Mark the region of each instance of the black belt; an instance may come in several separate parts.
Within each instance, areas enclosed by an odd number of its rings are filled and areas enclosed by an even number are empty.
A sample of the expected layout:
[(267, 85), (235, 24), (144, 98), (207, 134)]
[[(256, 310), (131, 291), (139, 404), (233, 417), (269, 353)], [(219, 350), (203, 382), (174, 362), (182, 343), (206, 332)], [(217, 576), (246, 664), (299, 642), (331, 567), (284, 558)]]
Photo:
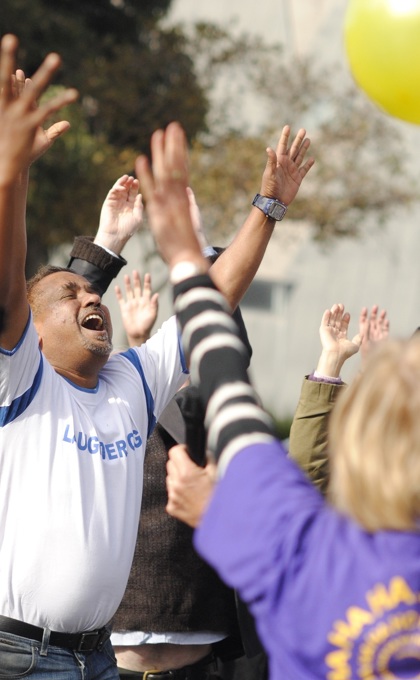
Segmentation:
[[(110, 632), (105, 626), (101, 629), (82, 633), (63, 633), (51, 631), (49, 639), (49, 645), (65, 648), (80, 652), (88, 652), (96, 650), (100, 650), (103, 645), (110, 637)], [(44, 629), (9, 617), (0, 616), (0, 631), (5, 632), (36, 641), (42, 642), (44, 633)]]
[(150, 670), (142, 672), (128, 671), (122, 668), (118, 668), (120, 680), (201, 680), (212, 673), (215, 673), (217, 669), (217, 664), (213, 653), (210, 654), (201, 659), (194, 664), (177, 669), (172, 669), (163, 671), (155, 670)]

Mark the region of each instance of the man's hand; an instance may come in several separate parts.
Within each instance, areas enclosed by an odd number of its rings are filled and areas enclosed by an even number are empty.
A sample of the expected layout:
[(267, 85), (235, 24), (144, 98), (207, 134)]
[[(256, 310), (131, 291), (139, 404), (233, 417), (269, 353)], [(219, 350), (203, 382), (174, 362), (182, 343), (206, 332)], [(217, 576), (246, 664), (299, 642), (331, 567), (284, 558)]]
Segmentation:
[[(45, 129), (39, 125), (36, 131), (32, 147), (29, 161), (29, 165), (36, 161), (40, 157), (49, 149), (58, 138), (70, 128), (70, 122), (62, 120)], [(12, 79), (12, 90), (15, 98), (21, 96), (25, 89), (33, 87), (31, 79), (27, 78), (22, 70), (18, 69)], [(33, 108), (37, 107), (36, 101)]]
[(322, 317), (319, 331), (322, 347), (321, 355), (316, 370), (322, 375), (332, 377), (339, 377), (341, 368), (347, 359), (355, 354), (359, 351), (362, 339), (359, 334), (355, 335), (352, 339), (348, 338), (348, 331), (350, 319), (350, 314), (344, 311), (344, 305), (339, 303), (333, 305), (331, 309), (325, 311)]
[(359, 318), (359, 333), (361, 337), (361, 346), (362, 368), (363, 368), (367, 357), (374, 344), (380, 341), (388, 338), (389, 332), (389, 322), (386, 310), (379, 311), (378, 305), (373, 305), (369, 314), (367, 307), (362, 308)]
[(142, 223), (143, 213), (142, 197), (139, 193), (139, 184), (138, 180), (128, 175), (122, 175), (115, 183), (108, 193), (106, 197), (101, 210), (99, 226), (94, 242), (99, 245), (104, 247), (119, 255), (127, 242), (139, 229)]
[[(37, 102), (50, 83), (61, 62), (60, 57), (56, 54), (49, 54), (35, 73), (30, 87), (25, 87), (20, 95), (16, 97), (13, 88), (13, 75), (16, 71), (15, 59), (19, 41), (15, 36), (8, 34), (1, 39), (0, 48), (0, 298), (6, 321), (1, 337), (1, 344), (4, 349), (13, 349), (21, 337), (28, 319), (28, 305), (26, 292), (25, 263), (27, 249), (25, 223), (22, 209), (25, 205), (26, 177), (21, 181), (31, 161), (34, 142), (38, 128), (43, 126), (49, 116), (75, 100), (78, 95), (76, 90), (71, 89), (65, 90), (37, 107)], [(22, 191), (18, 188), (19, 197), (16, 193), (17, 187), (22, 183)]]
[(216, 481), (216, 469), (214, 465), (209, 463), (205, 468), (199, 467), (193, 462), (188, 454), (184, 445), (178, 445), (170, 449), (167, 467), (167, 478), (166, 482), (168, 494), (168, 502), (165, 510), (172, 516), (195, 528), (200, 524), (203, 515), (211, 499)]
[(262, 179), (260, 194), (264, 196), (275, 198), (288, 205), (293, 201), (304, 178), (315, 162), (312, 156), (302, 165), (307, 151), (310, 145), (310, 141), (306, 136), (305, 129), (300, 129), (290, 147), (289, 146), (290, 128), (287, 124), (283, 129), (275, 152), (271, 147), (266, 149), (268, 158)]
[(145, 156), (140, 156), (136, 162), (136, 173), (139, 178), (150, 226), (161, 255), (172, 268), (176, 263), (186, 260), (197, 264), (203, 272), (208, 270), (208, 264), (202, 255), (199, 243), (192, 224), (187, 191), (188, 183), (188, 155), (185, 134), (181, 126), (175, 122), (169, 124), (165, 131), (157, 130), (151, 137), (152, 169)]
[(144, 274), (144, 281), (142, 289), (140, 275), (138, 271), (134, 270), (132, 274), (132, 283), (128, 275), (124, 275), (125, 292), (126, 296), (125, 299), (119, 286), (115, 285), (115, 292), (119, 304), (123, 324), (128, 340), (130, 347), (139, 346), (149, 338), (151, 330), (156, 320), (158, 311), (158, 292), (152, 295), (151, 288), (151, 277), (149, 273)]
[(78, 95), (76, 90), (72, 89), (65, 90), (37, 107), (37, 102), (42, 94), (47, 88), (54, 74), (61, 64), (60, 57), (56, 54), (49, 54), (33, 76), (30, 87), (24, 87), (19, 97), (14, 96), (12, 75), (15, 71), (15, 58), (18, 42), (15, 36), (7, 35), (2, 38), (1, 45), (0, 80), (0, 185), (6, 185), (14, 182), (19, 174), (32, 163), (35, 138), (38, 130), (50, 115), (76, 100)]

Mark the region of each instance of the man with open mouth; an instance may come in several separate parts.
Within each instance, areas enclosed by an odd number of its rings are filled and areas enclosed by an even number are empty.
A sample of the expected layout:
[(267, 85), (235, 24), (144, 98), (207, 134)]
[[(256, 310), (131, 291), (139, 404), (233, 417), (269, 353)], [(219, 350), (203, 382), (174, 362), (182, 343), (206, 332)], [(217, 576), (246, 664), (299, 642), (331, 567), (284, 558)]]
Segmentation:
[[(97, 290), (82, 276), (64, 268), (45, 267), (25, 285), (26, 229), (16, 198), (20, 186), (26, 183), (36, 133), (49, 115), (75, 100), (77, 92), (66, 90), (36, 108), (36, 103), (61, 63), (58, 55), (50, 54), (33, 77), (32, 85), (15, 98), (12, 87), (17, 39), (8, 35), (1, 40), (0, 86), (0, 296), (7, 322), (0, 335), (0, 579), (0, 676), (44, 680), (46, 674), (71, 680), (114, 680), (119, 678), (107, 627), (124, 595), (134, 551), (141, 503), (145, 443), (161, 413), (189, 374), (179, 341), (175, 316), (168, 320), (156, 334), (140, 347), (112, 355), (112, 328), (110, 316)], [(289, 149), (289, 129), (284, 129), (277, 152), (270, 150), (262, 188), (257, 195), (243, 232), (219, 258), (214, 280), (234, 309), (256, 272), (275, 225), (298, 190), (311, 162), (301, 165), (309, 144), (302, 129)], [(185, 178), (181, 178), (173, 207), (186, 202)], [(281, 185), (285, 191), (276, 198), (272, 193)]]

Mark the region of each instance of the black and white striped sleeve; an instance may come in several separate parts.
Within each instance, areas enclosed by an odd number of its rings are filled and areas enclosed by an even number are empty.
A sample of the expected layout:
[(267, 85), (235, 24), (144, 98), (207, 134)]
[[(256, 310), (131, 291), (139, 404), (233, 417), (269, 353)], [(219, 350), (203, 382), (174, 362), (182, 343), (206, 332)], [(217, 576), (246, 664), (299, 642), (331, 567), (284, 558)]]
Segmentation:
[(218, 461), (221, 474), (235, 454), (249, 445), (273, 441), (275, 437), (272, 420), (260, 405), (257, 395), (250, 383), (247, 371), (249, 358), (228, 304), (223, 296), (216, 288), (208, 275), (198, 275), (185, 280), (174, 287), (175, 310), (182, 337), (183, 350), (190, 367), (191, 382), (199, 388), (200, 397), (206, 409), (207, 450)]

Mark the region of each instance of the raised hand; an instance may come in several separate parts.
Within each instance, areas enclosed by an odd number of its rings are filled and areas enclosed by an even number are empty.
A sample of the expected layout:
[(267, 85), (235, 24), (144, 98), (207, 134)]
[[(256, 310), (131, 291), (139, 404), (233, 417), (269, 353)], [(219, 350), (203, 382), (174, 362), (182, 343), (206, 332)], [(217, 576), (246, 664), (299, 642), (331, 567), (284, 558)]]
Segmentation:
[(15, 58), (18, 44), (17, 37), (10, 35), (6, 35), (1, 40), (0, 84), (0, 183), (7, 184), (14, 182), (19, 173), (30, 164), (32, 157), (32, 151), (37, 131), (45, 122), (50, 115), (77, 99), (77, 91), (73, 89), (67, 89), (37, 107), (36, 103), (47, 88), (54, 74), (62, 62), (57, 54), (49, 54), (33, 76), (30, 88), (26, 86), (18, 97), (14, 96), (12, 76), (15, 71)]
[(344, 310), (344, 305), (340, 303), (334, 305), (323, 313), (319, 330), (322, 347), (321, 355), (316, 369), (319, 374), (332, 377), (339, 377), (341, 369), (345, 361), (359, 351), (362, 340), (360, 334), (356, 334), (352, 339), (348, 338), (348, 331), (350, 320), (350, 314)]
[(362, 368), (370, 351), (375, 344), (380, 341), (388, 338), (389, 334), (389, 321), (386, 310), (382, 310), (379, 314), (379, 309), (378, 305), (373, 305), (369, 314), (367, 307), (362, 308), (359, 318), (359, 333), (361, 337), (361, 346)]
[(310, 145), (310, 141), (306, 136), (306, 129), (300, 129), (289, 147), (289, 141), (291, 130), (287, 124), (283, 129), (275, 152), (270, 146), (266, 150), (268, 158), (262, 179), (260, 194), (264, 196), (275, 198), (288, 205), (292, 202), (298, 192), (303, 179), (315, 162), (313, 158), (309, 158), (303, 163), (307, 151)]
[(142, 223), (143, 213), (142, 197), (139, 193), (139, 181), (135, 178), (126, 174), (117, 180), (108, 193), (102, 206), (98, 230), (94, 242), (111, 250), (118, 256), (127, 242), (139, 229)]
[(169, 459), (167, 465), (167, 477), (166, 482), (168, 494), (168, 502), (166, 508), (167, 513), (193, 527), (197, 527), (199, 524), (213, 493), (216, 480), (216, 467), (210, 463), (204, 468), (194, 464), (183, 445), (177, 445), (169, 450)]
[[(44, 154), (53, 144), (56, 140), (70, 128), (70, 123), (64, 120), (57, 122), (45, 129), (39, 125), (36, 131), (29, 162), (31, 164)], [(33, 85), (31, 79), (27, 78), (22, 70), (18, 69), (12, 79), (12, 90), (15, 98), (18, 98), (26, 88), (29, 88)], [(37, 107), (36, 101), (33, 108)]]
[(132, 277), (132, 282), (128, 275), (124, 275), (125, 295), (125, 299), (119, 286), (115, 285), (115, 292), (119, 304), (123, 324), (128, 340), (130, 347), (139, 346), (149, 338), (151, 330), (156, 320), (158, 311), (158, 293), (152, 294), (151, 289), (151, 277), (149, 273), (144, 274), (144, 282), (142, 288), (140, 275), (137, 270), (133, 270)]
[(181, 126), (175, 122), (169, 124), (165, 131), (157, 130), (151, 137), (152, 169), (145, 155), (136, 160), (136, 173), (139, 178), (150, 226), (162, 257), (172, 266), (185, 259), (193, 261), (205, 271), (209, 268), (202, 255), (199, 243), (192, 224), (187, 193), (188, 181), (188, 155), (185, 134)]

